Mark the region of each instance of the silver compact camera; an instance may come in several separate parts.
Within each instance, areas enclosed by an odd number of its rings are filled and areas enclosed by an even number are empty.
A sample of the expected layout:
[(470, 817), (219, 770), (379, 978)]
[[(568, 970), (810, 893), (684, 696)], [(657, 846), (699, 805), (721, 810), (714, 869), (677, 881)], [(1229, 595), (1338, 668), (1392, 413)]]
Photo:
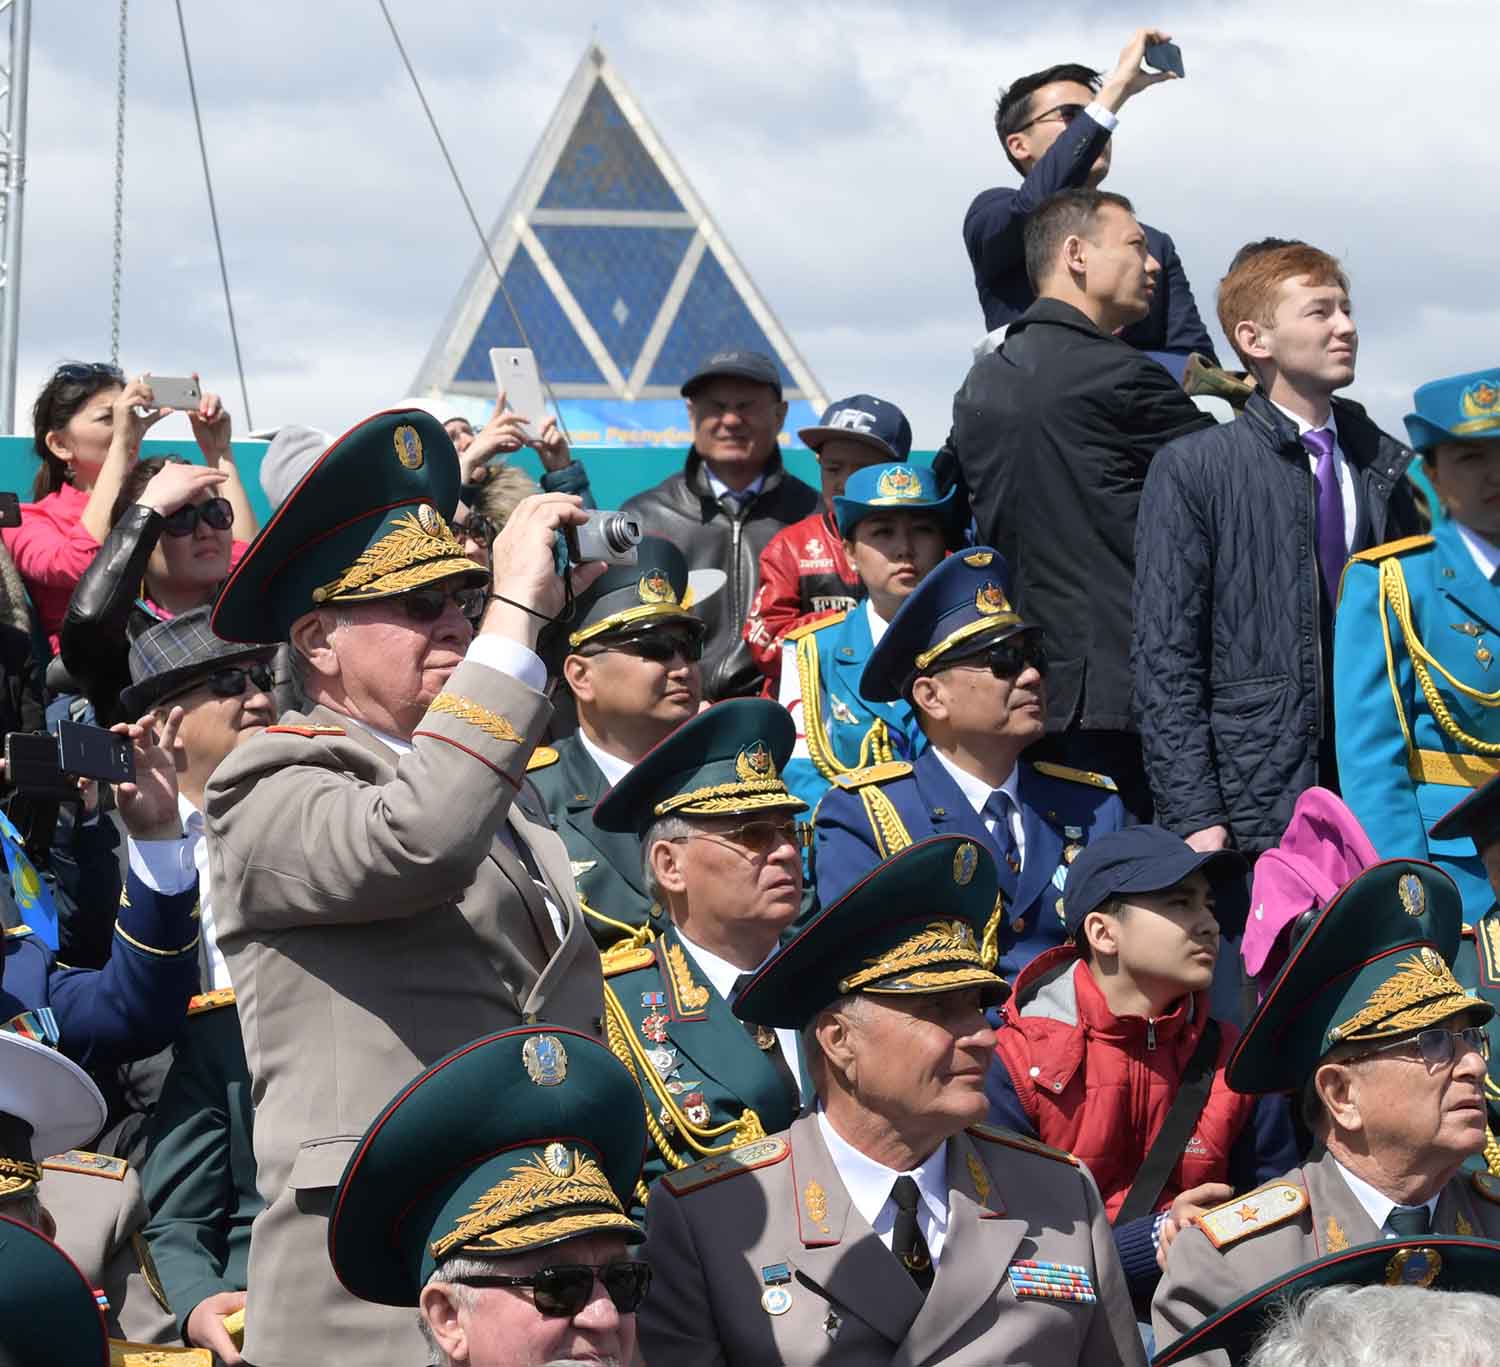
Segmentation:
[(609, 565), (633, 565), (637, 563), (637, 547), (643, 536), (640, 524), (632, 515), (619, 511), (592, 510), (589, 514), (589, 520), (581, 526), (569, 526), (564, 529), (569, 563), (575, 565), (591, 562), (603, 562)]

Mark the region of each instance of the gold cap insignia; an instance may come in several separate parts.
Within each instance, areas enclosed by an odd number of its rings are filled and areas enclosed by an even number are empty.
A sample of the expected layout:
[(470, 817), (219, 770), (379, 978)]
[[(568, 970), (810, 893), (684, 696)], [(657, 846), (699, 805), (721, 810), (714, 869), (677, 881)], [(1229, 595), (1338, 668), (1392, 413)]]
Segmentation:
[(430, 535), (438, 536), (447, 530), (442, 518), (435, 508), (431, 504), (423, 503), (418, 506), (417, 515), (419, 526)]
[(773, 779), (778, 775), (773, 757), (769, 747), (763, 740), (757, 740), (753, 745), (746, 747), (739, 752), (735, 762), (736, 775), (745, 782), (752, 782)]
[(1001, 587), (993, 581), (988, 581), (977, 591), (975, 603), (977, 611), (986, 616), (999, 614), (1010, 610), (1010, 605)]
[(311, 595), (315, 603), (395, 595), (465, 571), (472, 566), (438, 509), (424, 502), (394, 518), (385, 534), (360, 554), (352, 565), (334, 581), (314, 589)]
[(922, 496), (921, 480), (909, 466), (898, 465), (891, 467), (882, 473), (877, 481), (876, 490), (877, 499), (901, 502), (919, 500)]
[(1408, 1285), (1424, 1288), (1430, 1287), (1441, 1273), (1442, 1257), (1434, 1248), (1401, 1249), (1394, 1254), (1387, 1264), (1385, 1284), (1389, 1286)]
[(1401, 876), (1397, 885), (1398, 895), (1404, 910), (1409, 916), (1420, 917), (1425, 911), (1425, 890), (1420, 880), (1415, 874), (1408, 873)]
[(1465, 416), (1471, 418), (1489, 416), (1500, 412), (1500, 379), (1491, 379), (1487, 377), (1476, 382), (1463, 391), (1461, 398), (1461, 409)]
[(549, 1171), (558, 1177), (569, 1177), (574, 1169), (574, 1157), (565, 1146), (556, 1141), (546, 1146), (543, 1153), (543, 1162)]
[(994, 553), (987, 550), (978, 550), (963, 555), (963, 564), (975, 568), (981, 568), (989, 566), (994, 558)]
[(412, 470), (420, 469), (424, 462), (423, 439), (413, 426), (403, 424), (397, 427), (394, 434), (394, 445), (396, 456), (403, 467)]
[(638, 584), (638, 596), (641, 602), (650, 604), (661, 603), (677, 604), (678, 600), (676, 592), (667, 574), (659, 568), (654, 568), (641, 578)]
[(953, 862), (953, 879), (958, 886), (966, 886), (972, 879), (977, 867), (977, 847), (971, 842), (965, 842), (955, 852)]
[(568, 1065), (567, 1054), (562, 1042), (556, 1035), (543, 1034), (527, 1038), (522, 1049), (522, 1060), (531, 1081), (539, 1086), (549, 1087), (561, 1084), (566, 1078)]

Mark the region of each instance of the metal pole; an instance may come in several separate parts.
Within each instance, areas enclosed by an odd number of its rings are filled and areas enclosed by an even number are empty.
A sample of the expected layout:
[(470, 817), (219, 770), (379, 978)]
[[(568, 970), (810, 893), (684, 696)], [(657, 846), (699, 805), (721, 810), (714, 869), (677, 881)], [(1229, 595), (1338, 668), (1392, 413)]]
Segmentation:
[(22, 214), (24, 183), (31, 0), (14, 0), (11, 7), (10, 84), (8, 100), (9, 130), (4, 186), (3, 299), (0, 303), (0, 425), (6, 433), (14, 432), (18, 349), (22, 244)]

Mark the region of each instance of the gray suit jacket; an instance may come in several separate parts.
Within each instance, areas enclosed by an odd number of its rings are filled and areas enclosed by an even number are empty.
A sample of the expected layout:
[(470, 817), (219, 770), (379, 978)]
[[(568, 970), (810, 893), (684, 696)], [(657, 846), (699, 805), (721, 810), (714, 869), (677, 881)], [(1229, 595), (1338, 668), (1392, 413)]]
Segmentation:
[[(293, 715), (231, 754), (215, 773), (205, 798), (218, 937), (233, 980), (255, 1102), (254, 1145), (259, 1189), (267, 1205), (252, 1230), (245, 1356), (259, 1367), (300, 1367), (312, 1361), (358, 1362), (364, 1367), (404, 1367), (426, 1359), (412, 1311), (357, 1302), (337, 1284), (326, 1254), (326, 1226), (335, 1187), (363, 1131), (406, 1082), (444, 1054), (477, 1036), (539, 1019), (602, 1035), (602, 976), (597, 952), (578, 908), (567, 856), (541, 810), (518, 796), (527, 758), (551, 715), (546, 699), (508, 676), (468, 661), (456, 670), (414, 734), (412, 751), (403, 757), (327, 708)], [(503, 825), (539, 867), (565, 922), (560, 945), (537, 885), (500, 833)]]
[[(1003, 1363), (1144, 1367), (1144, 1355), (1123, 1275), (1097, 1190), (1084, 1169), (1025, 1140), (979, 1126), (948, 1141), (949, 1223), (932, 1287), (924, 1300), (912, 1279), (853, 1206), (822, 1137), (815, 1114), (797, 1120), (784, 1135), (743, 1146), (731, 1155), (669, 1174), (651, 1190), (644, 1257), (653, 1265), (653, 1287), (638, 1315), (641, 1352), (651, 1367), (844, 1367), (926, 1367), (990, 1367)], [(1097, 1295), (1096, 1302), (1016, 1296), (1010, 1272), (1019, 1260), (1041, 1260), (1083, 1267)], [(763, 1308), (764, 1270), (785, 1265), (790, 1308), (776, 1315)]]
[[(1222, 1246), (1200, 1227), (1185, 1228), (1172, 1244), (1165, 1273), (1153, 1298), (1152, 1317), (1158, 1350), (1166, 1348), (1187, 1331), (1264, 1283), (1329, 1253), (1386, 1237), (1356, 1198), (1326, 1151), (1320, 1149), (1301, 1167), (1275, 1182), (1225, 1204), (1203, 1218)], [(1432, 1233), (1500, 1239), (1500, 1184), (1488, 1177), (1459, 1173), (1444, 1188), (1434, 1213)], [(1227, 1367), (1228, 1355), (1218, 1350), (1183, 1360), (1198, 1367)], [(1267, 1212), (1291, 1212), (1279, 1219)]]

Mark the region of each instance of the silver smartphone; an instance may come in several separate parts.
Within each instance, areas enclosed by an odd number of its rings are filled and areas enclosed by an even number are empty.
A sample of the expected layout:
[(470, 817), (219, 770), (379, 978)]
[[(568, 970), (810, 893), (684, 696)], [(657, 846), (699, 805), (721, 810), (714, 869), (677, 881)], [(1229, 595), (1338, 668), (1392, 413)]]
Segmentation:
[(527, 419), (526, 430), (529, 436), (535, 437), (548, 411), (533, 351), (522, 348), (492, 348), (489, 353), (498, 391), (504, 391), (507, 409)]
[(197, 410), (202, 400), (201, 386), (196, 378), (147, 375), (146, 380), (152, 391), (154, 409)]

